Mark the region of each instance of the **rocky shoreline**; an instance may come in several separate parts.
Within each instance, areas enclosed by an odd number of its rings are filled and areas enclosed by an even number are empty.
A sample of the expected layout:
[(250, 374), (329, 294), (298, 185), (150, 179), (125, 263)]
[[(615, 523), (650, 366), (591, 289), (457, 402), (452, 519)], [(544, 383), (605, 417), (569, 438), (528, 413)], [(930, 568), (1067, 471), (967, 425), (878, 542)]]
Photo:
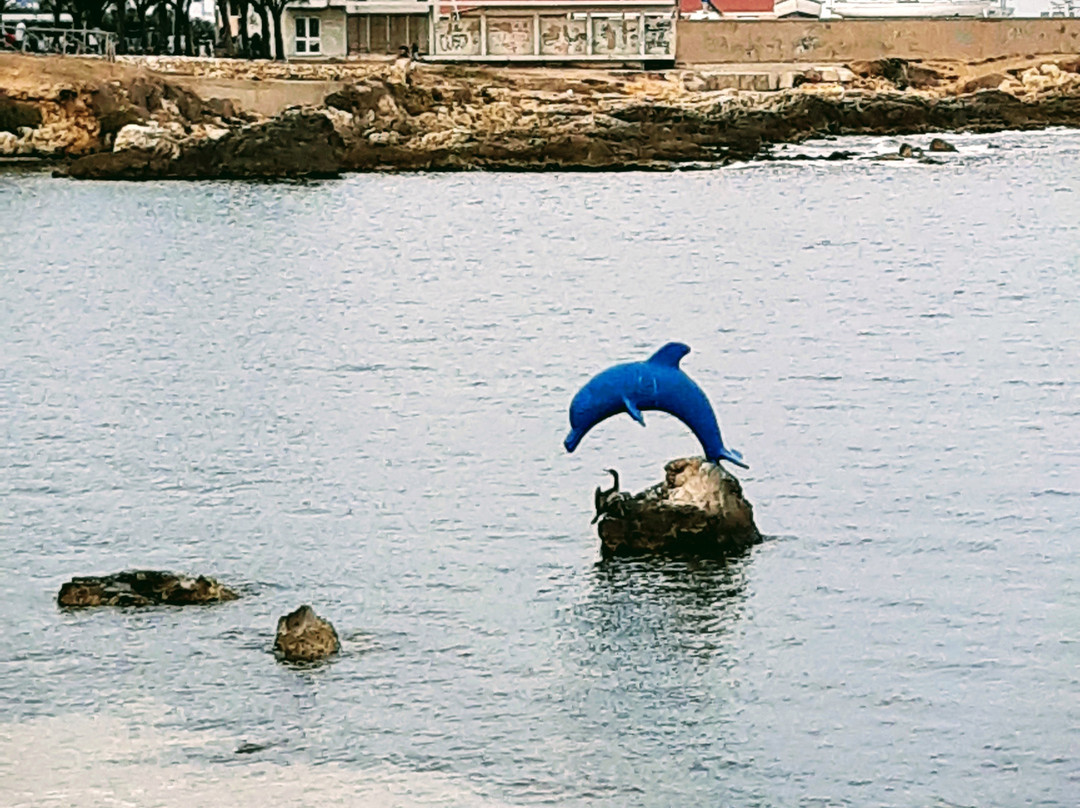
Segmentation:
[[(827, 69), (801, 68), (784, 77), (789, 89), (767, 92), (732, 89), (721, 72), (675, 70), (659, 73), (537, 69), (467, 68), (399, 62), (328, 68), (337, 88), (319, 105), (295, 106), (271, 117), (260, 116), (227, 99), (201, 96), (171, 74), (139, 66), (18, 56), (17, 70), (0, 69), (0, 156), (57, 160), (57, 173), (81, 179), (165, 179), (333, 177), (348, 171), (481, 170), (649, 170), (710, 166), (770, 157), (773, 145), (829, 136), (977, 132), (1080, 125), (1080, 58), (1040, 57), (991, 70), (882, 60)], [(258, 79), (257, 68), (243, 62), (249, 81)], [(324, 77), (300, 73), (298, 81)]]

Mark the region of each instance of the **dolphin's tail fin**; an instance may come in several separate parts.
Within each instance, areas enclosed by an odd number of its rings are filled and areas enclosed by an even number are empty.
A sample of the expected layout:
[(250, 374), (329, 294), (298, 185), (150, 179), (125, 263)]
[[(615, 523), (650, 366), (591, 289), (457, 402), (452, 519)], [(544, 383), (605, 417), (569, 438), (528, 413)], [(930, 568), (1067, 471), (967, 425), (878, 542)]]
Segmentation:
[(719, 458), (727, 460), (732, 463), (745, 469), (749, 469), (749, 467), (743, 460), (743, 456), (739, 451), (725, 447), (722, 447)]

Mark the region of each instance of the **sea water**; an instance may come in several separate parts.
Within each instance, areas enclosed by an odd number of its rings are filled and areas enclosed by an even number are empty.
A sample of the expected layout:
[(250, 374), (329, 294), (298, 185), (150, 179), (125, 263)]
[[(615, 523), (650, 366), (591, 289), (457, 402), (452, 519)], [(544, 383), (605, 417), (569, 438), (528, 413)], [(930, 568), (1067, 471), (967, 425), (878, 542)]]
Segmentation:
[[(959, 153), (919, 162), (764, 163), (689, 173), (360, 175), (316, 183), (78, 183), (31, 171), (0, 174), (0, 803), (7, 805), (399, 805), (1076, 806), (1080, 774), (1080, 133), (1052, 131), (955, 138)], [(562, 449), (571, 394), (607, 364), (642, 359), (670, 339), (693, 347), (682, 366), (712, 398), (726, 439), (752, 466), (738, 473), (766, 541), (741, 559), (599, 561), (591, 494), (613, 466), (631, 491), (661, 480), (665, 461), (700, 450), (686, 427), (659, 412), (604, 422), (569, 456)], [(59, 611), (54, 595), (69, 577), (136, 567), (210, 574), (243, 591), (241, 600), (213, 608)], [(334, 622), (344, 642), (341, 656), (317, 668), (284, 667), (269, 653), (277, 617), (304, 602)], [(818, 149), (895, 150), (896, 142), (823, 143)]]

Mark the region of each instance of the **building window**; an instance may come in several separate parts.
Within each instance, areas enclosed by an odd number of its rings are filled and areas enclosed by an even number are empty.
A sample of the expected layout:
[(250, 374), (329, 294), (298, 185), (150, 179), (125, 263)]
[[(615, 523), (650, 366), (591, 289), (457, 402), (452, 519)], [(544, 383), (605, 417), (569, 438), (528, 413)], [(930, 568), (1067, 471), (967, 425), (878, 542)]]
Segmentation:
[(297, 54), (317, 54), (321, 52), (320, 33), (320, 20), (316, 17), (296, 17), (295, 22), (295, 50)]

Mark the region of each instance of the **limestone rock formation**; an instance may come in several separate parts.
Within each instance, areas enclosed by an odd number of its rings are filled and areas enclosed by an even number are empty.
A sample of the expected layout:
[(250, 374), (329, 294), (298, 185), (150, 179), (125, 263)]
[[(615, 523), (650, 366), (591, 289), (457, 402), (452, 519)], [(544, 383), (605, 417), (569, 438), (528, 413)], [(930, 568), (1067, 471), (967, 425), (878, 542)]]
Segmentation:
[(233, 129), (226, 133), (204, 131), (204, 137), (178, 140), (168, 127), (127, 126), (117, 134), (116, 151), (91, 154), (74, 161), (68, 168), (70, 177), (88, 179), (170, 179), (325, 177), (338, 176), (344, 156), (344, 142), (328, 116), (318, 111), (296, 110), (270, 120)]
[(19, 128), (34, 128), (42, 124), (42, 115), (40, 110), (36, 105), (10, 98), (4, 92), (0, 91), (0, 132), (6, 132), (17, 135)]
[(135, 570), (105, 576), (77, 577), (62, 585), (57, 598), (59, 606), (71, 608), (108, 606), (188, 605), (214, 603), (238, 599), (237, 593), (213, 579), (204, 576), (192, 577), (171, 572)]
[[(317, 65), (216, 60), (125, 59), (110, 67), (73, 57), (53, 60), (0, 54), (0, 155), (69, 159), (71, 177), (105, 179), (327, 177), (344, 171), (409, 170), (655, 170), (723, 164), (769, 156), (770, 145), (843, 135), (915, 135), (1080, 125), (1080, 59), (1031, 57), (1004, 64), (915, 63), (898, 59), (798, 68), (787, 82), (763, 72), (740, 74), (712, 69), (656, 72), (517, 68), (372, 62)], [(216, 93), (231, 92), (221, 81), (278, 80), (278, 90), (288, 98), (285, 77), (326, 81), (324, 101), (264, 118), (229, 101), (198, 96), (201, 76), (222, 78), (206, 85)]]
[(140, 149), (164, 153), (168, 153), (172, 158), (179, 155), (179, 143), (186, 137), (183, 127), (177, 123), (161, 124), (156, 121), (151, 121), (146, 124), (132, 123), (125, 125), (115, 132), (113, 151), (121, 151), (133, 149)]
[(19, 138), (14, 134), (6, 131), (0, 131), (0, 156), (8, 157), (17, 154), (18, 148), (18, 142)]
[(602, 554), (606, 557), (654, 554), (723, 557), (733, 556), (762, 540), (754, 521), (752, 507), (745, 498), (738, 480), (718, 465), (699, 458), (681, 458), (665, 465), (665, 481), (633, 496), (614, 490), (597, 494), (598, 526)]
[(116, 88), (110, 84), (104, 84), (90, 93), (90, 107), (98, 121), (100, 134), (104, 137), (118, 132), (128, 125), (146, 123), (150, 113), (147, 108), (138, 106), (132, 103)]
[(339, 651), (340, 644), (336, 631), (330, 623), (317, 615), (309, 605), (302, 605), (295, 611), (280, 618), (278, 622), (274, 650), (285, 660), (291, 662), (313, 662), (321, 660)]

